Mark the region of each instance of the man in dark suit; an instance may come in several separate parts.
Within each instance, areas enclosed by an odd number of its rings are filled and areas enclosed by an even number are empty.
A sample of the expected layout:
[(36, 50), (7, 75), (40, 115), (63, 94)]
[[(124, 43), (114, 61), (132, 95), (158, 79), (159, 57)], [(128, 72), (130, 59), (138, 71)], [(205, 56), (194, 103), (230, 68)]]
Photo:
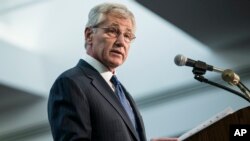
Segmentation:
[[(92, 8), (89, 14), (89, 20), (85, 29), (85, 41), (86, 55), (85, 60), (81, 59), (76, 66), (68, 70), (59, 76), (51, 88), (48, 104), (48, 115), (53, 137), (55, 141), (146, 141), (145, 132), (142, 118), (133, 99), (115, 76), (115, 69), (122, 64), (123, 64), (127, 57), (130, 46), (130, 44), (135, 37), (135, 20), (133, 14), (123, 5), (111, 3), (104, 3)], [(121, 92), (123, 96), (119, 96)]]
[[(103, 3), (92, 8), (89, 14), (85, 30), (85, 43), (86, 53), (85, 58), (80, 60), (76, 66), (66, 71), (59, 76), (54, 83), (50, 92), (48, 104), (48, 116), (54, 141), (146, 141), (145, 131), (143, 121), (141, 116), (133, 99), (117, 78), (116, 75), (115, 69), (124, 63), (128, 55), (130, 44), (135, 38), (135, 20), (133, 14), (124, 5), (111, 3)], [(161, 138), (163, 139), (154, 139), (154, 141), (176, 141), (176, 139)]]

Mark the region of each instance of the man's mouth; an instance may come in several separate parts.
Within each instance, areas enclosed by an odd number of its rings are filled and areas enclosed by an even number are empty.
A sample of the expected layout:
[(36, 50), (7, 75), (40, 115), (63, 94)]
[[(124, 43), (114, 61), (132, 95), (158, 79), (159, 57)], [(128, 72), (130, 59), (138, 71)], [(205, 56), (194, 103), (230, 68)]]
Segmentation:
[(116, 50), (111, 50), (111, 52), (119, 55), (123, 55), (124, 54), (120, 51)]

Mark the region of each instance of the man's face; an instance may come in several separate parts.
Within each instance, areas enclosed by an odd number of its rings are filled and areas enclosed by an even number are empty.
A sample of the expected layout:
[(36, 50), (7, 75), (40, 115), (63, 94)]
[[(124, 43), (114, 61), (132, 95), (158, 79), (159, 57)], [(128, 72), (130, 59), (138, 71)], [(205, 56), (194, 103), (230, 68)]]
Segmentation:
[[(106, 15), (106, 20), (96, 28), (90, 29), (90, 28), (86, 30), (85, 31), (86, 42), (89, 47), (87, 51), (87, 53), (93, 57), (98, 60), (103, 64), (110, 70), (112, 71), (117, 67), (121, 65), (126, 60), (130, 46), (130, 42), (126, 42), (125, 38), (124, 36), (128, 35), (125, 33), (132, 33), (132, 29), (133, 29), (132, 23), (130, 19), (117, 18), (116, 16), (108, 15), (107, 17)], [(106, 29), (111, 27), (115, 29), (117, 29), (122, 33), (115, 37), (111, 38), (108, 34), (109, 30)]]

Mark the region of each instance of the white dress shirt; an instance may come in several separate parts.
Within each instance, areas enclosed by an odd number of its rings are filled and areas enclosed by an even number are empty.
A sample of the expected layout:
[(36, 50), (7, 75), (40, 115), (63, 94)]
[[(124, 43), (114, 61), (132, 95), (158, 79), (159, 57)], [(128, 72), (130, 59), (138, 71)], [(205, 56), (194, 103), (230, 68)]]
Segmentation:
[(115, 89), (113, 85), (110, 80), (111, 78), (114, 74), (110, 71), (100, 62), (91, 56), (87, 54), (86, 54), (83, 59), (89, 64), (97, 70), (108, 84), (114, 92), (115, 90)]

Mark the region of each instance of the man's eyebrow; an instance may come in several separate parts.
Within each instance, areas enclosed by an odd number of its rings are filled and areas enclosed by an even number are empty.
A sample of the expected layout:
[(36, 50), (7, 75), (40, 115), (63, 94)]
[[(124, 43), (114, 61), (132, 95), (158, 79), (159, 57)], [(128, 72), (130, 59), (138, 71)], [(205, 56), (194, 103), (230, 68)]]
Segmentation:
[[(119, 26), (119, 24), (115, 23), (113, 23), (109, 26), (118, 28)], [(132, 32), (132, 29), (126, 28), (126, 31), (131, 32)]]
[(113, 23), (109, 26), (119, 27), (119, 24)]

